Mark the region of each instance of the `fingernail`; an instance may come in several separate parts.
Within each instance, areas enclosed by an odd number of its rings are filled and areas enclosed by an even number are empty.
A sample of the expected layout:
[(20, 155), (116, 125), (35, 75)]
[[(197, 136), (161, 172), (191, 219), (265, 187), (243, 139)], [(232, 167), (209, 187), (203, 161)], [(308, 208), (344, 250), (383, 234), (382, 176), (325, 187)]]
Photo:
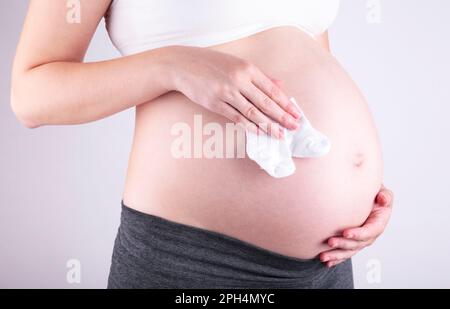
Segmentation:
[(329, 257), (325, 257), (320, 260), (323, 262), (327, 262), (331, 259)]
[(332, 243), (331, 246), (332, 247), (334, 248), (337, 247), (338, 244), (336, 243)]
[(352, 239), (354, 236), (354, 235), (350, 233), (348, 234), (347, 234), (346, 238)]

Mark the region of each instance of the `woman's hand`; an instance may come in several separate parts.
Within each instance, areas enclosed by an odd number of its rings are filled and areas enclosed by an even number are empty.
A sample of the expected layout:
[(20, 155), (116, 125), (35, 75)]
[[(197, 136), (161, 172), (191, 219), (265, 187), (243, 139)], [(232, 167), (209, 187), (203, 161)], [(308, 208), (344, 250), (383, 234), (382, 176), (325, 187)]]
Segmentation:
[(283, 138), (283, 130), (278, 124), (289, 129), (296, 129), (298, 125), (298, 120), (301, 116), (296, 107), (288, 98), (275, 81), (268, 77), (254, 65), (240, 58), (224, 53), (203, 48), (189, 47), (177, 47), (172, 47), (172, 52), (169, 60), (170, 74), (173, 87), (194, 102), (237, 123), (243, 125), (250, 130), (257, 133), (257, 127), (270, 135), (279, 138)]
[(334, 249), (321, 253), (319, 257), (321, 261), (325, 263), (329, 267), (335, 266), (350, 258), (357, 253), (357, 252), (370, 245), (382, 234), (391, 216), (394, 194), (383, 186), (376, 196), (373, 209), (363, 226), (356, 228), (351, 228), (344, 230), (341, 237), (336, 237), (336, 236), (329, 238), (327, 244)]

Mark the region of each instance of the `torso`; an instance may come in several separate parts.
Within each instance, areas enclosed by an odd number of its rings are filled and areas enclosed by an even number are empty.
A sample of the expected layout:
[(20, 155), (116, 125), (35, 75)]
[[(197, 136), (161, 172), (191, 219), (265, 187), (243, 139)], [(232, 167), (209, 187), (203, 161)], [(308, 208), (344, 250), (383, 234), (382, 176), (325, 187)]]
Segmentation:
[(178, 122), (193, 124), (194, 115), (202, 115), (203, 124), (215, 122), (224, 126), (229, 120), (202, 108), (179, 93), (172, 92), (137, 107), (135, 134), (129, 165), (124, 195), (124, 203), (132, 208), (178, 222), (226, 234), (278, 253), (299, 258), (310, 258), (327, 249), (324, 241), (344, 228), (358, 226), (365, 221), (373, 205), (373, 200), (381, 185), (382, 173), (382, 158), (377, 133), (366, 102), (355, 84), (330, 53), (298, 28), (290, 27), (277, 27), (239, 40), (208, 48), (232, 54), (250, 61), (270, 76), (283, 80), (285, 92), (296, 99), (314, 126), (329, 137), (332, 143), (331, 152), (324, 157), (313, 159), (294, 159), (297, 169), (294, 175), (281, 179), (272, 178), (248, 158), (220, 159), (175, 159), (171, 153), (172, 142), (178, 137), (171, 134), (171, 127)]

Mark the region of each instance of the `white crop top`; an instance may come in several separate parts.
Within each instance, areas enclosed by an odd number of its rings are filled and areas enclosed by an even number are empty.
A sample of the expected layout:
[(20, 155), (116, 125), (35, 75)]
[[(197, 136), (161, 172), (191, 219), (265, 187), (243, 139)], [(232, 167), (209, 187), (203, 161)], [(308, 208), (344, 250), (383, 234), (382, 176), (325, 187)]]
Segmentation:
[(242, 38), (278, 26), (296, 26), (312, 36), (320, 34), (327, 30), (336, 17), (339, 6), (339, 0), (113, 0), (111, 5), (105, 17), (107, 30), (114, 45), (124, 56), (160, 47), (172, 45), (179, 45), (205, 47), (219, 44)]

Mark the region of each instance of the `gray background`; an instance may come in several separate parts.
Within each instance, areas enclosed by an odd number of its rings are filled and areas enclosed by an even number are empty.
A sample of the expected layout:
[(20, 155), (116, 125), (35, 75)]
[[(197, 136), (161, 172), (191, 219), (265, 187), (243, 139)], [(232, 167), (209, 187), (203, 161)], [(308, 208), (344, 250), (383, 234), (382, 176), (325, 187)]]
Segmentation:
[[(366, 95), (380, 132), (385, 158), (385, 183), (396, 192), (395, 212), (387, 230), (377, 243), (354, 258), (356, 286), (362, 288), (450, 288), (450, 222), (449, 180), (450, 170), (450, 120), (450, 90), (449, 83), (450, 61), (449, 22), (450, 2), (445, 0), (381, 0), (381, 23), (369, 23), (367, 17), (369, 0), (342, 0), (341, 10), (337, 20), (330, 31), (333, 52), (350, 73)], [(9, 106), (10, 71), (11, 64), (27, 5), (27, 0), (0, 0), (0, 200), (0, 288), (51, 288), (105, 288), (113, 241), (119, 220), (120, 203), (133, 127), (133, 114), (131, 110), (92, 124), (68, 127), (46, 127), (31, 131), (20, 126), (13, 116)], [(92, 43), (87, 60), (94, 61), (118, 56), (101, 25)], [(80, 260), (82, 273), (81, 284), (69, 284), (66, 280), (66, 262), (73, 258)], [(381, 266), (381, 283), (371, 283), (367, 280), (368, 262), (375, 259)]]

